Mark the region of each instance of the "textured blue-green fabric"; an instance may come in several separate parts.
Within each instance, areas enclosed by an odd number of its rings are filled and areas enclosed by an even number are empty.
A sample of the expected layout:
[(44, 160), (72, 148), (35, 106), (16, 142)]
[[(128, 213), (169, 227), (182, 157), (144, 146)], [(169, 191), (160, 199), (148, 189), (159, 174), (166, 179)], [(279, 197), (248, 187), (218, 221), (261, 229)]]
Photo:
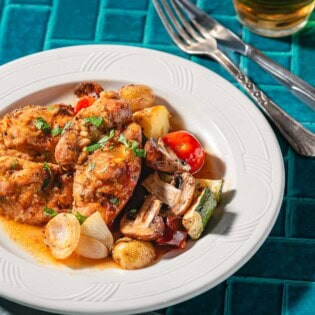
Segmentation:
[[(301, 157), (295, 154), (275, 129), (285, 162), (286, 180), (285, 196), (279, 217), (269, 237), (254, 257), (233, 276), (213, 289), (193, 299), (166, 309), (158, 310), (154, 313), (172, 315), (188, 314), (201, 315), (244, 315), (248, 314), (285, 315), (311, 315), (315, 313), (315, 159)], [(0, 64), (34, 52), (58, 47), (82, 44), (114, 44), (135, 45), (164, 51), (190, 59), (218, 73), (233, 83), (233, 79), (217, 64), (210, 59), (187, 56), (174, 45), (161, 24), (150, 0), (0, 0)], [(311, 18), (307, 26), (300, 32), (291, 37), (276, 39), (264, 38), (250, 32), (238, 23), (231, 0), (194, 0), (198, 5), (251, 44), (262, 50), (269, 56), (315, 86), (315, 13)], [(233, 55), (233, 60), (273, 99), (291, 115), (308, 128), (315, 131), (315, 112), (299, 102), (269, 76), (248, 59)], [(46, 314), (0, 298), (0, 314)]]

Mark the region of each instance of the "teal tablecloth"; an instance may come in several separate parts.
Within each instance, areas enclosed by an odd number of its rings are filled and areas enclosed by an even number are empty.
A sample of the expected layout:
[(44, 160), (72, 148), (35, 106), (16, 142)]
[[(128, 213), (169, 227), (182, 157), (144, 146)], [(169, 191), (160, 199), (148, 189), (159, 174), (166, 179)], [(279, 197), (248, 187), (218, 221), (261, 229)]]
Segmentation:
[[(255, 256), (233, 276), (213, 289), (189, 301), (161, 310), (157, 310), (157, 314), (177, 315), (181, 314), (208, 315), (220, 314), (229, 315), (265, 314), (278, 315), (315, 315), (315, 158), (302, 158), (295, 154), (277, 132), (285, 163), (286, 173), (286, 190), (281, 212), (276, 224), (267, 240)], [(150, 0), (0, 0), (0, 64), (38, 51), (65, 46), (83, 44), (118, 44), (142, 46), (165, 51), (188, 58), (218, 73), (233, 82), (232, 78), (214, 62), (208, 59), (186, 56), (174, 46), (159, 21), (152, 4)], [(243, 28), (237, 21), (231, 0), (197, 0), (198, 5), (204, 9), (247, 41), (263, 51), (272, 58), (315, 86), (315, 14), (304, 30), (292, 37), (281, 39), (267, 39), (256, 35)], [(290, 95), (271, 78), (254, 64), (244, 58), (235, 57), (234, 59), (264, 91), (290, 114), (308, 128), (315, 131), (315, 113)], [(0, 298), (0, 314), (46, 314)]]

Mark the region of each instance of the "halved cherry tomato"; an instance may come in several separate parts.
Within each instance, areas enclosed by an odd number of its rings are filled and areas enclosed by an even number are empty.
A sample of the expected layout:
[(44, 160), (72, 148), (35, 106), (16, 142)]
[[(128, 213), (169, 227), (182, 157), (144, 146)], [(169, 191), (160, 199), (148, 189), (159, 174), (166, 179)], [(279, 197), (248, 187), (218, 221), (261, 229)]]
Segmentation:
[(94, 97), (90, 96), (85, 96), (81, 98), (80, 98), (78, 102), (76, 103), (75, 107), (75, 111), (76, 115), (81, 109), (91, 106), (94, 103), (95, 99)]
[(172, 216), (168, 216), (166, 219), (166, 223), (164, 235), (160, 238), (156, 240), (156, 243), (160, 245), (168, 245), (175, 246), (179, 248), (185, 248), (187, 241), (186, 242), (187, 237), (187, 233), (185, 229), (182, 225), (180, 217)]
[(203, 148), (197, 139), (191, 134), (185, 131), (177, 131), (165, 135), (162, 139), (164, 142), (166, 144), (173, 149), (177, 156), (191, 166), (191, 170), (190, 171), (192, 174), (197, 172), (203, 165), (205, 160), (205, 152)]

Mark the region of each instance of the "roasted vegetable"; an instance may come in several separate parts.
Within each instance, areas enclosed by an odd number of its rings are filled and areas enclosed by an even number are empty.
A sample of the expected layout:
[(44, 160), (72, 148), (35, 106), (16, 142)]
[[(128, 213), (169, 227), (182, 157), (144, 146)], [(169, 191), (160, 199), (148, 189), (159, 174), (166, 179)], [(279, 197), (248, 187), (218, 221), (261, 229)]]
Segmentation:
[(195, 136), (185, 131), (176, 131), (163, 136), (162, 141), (168, 146), (172, 149), (179, 158), (187, 163), (190, 167), (190, 172), (193, 174), (197, 172), (203, 166), (205, 159), (205, 155), (206, 157), (205, 151), (200, 143)]
[(186, 229), (190, 237), (194, 240), (198, 239), (202, 233), (212, 214), (217, 205), (217, 202), (215, 197), (211, 190), (207, 187), (203, 189), (201, 194), (195, 201), (188, 210), (184, 216), (182, 221), (183, 225)]
[(81, 235), (84, 235), (95, 239), (103, 243), (110, 251), (112, 247), (114, 242), (112, 234), (102, 217), (99, 211), (97, 211), (87, 218), (81, 226)]
[(158, 138), (163, 136), (169, 132), (170, 124), (169, 122), (170, 114), (166, 107), (162, 105), (157, 105), (159, 106), (155, 106), (143, 109), (143, 110), (135, 112), (133, 115), (134, 120), (141, 126), (144, 134), (148, 138), (153, 137)]
[(221, 197), (223, 185), (223, 179), (219, 180), (201, 179), (195, 179), (196, 185), (195, 193), (195, 197), (198, 197), (204, 188), (208, 187), (211, 190), (215, 197), (218, 203)]
[(83, 234), (81, 234), (78, 245), (75, 249), (75, 252), (81, 256), (92, 259), (101, 259), (107, 257), (109, 254), (109, 249), (102, 242), (95, 238), (90, 237)]
[(127, 212), (122, 218), (120, 224), (120, 229), (123, 234), (130, 237), (142, 240), (154, 240), (158, 238), (163, 234), (165, 226), (162, 217), (158, 216), (161, 206), (161, 202), (154, 196), (150, 196), (145, 199), (145, 201), (140, 210), (136, 214), (131, 211)]
[(46, 226), (45, 231), (45, 238), (44, 240), (47, 246), (49, 246), (53, 256), (58, 259), (64, 259), (70, 256), (74, 250), (77, 246), (80, 238), (80, 225), (78, 220), (75, 215), (68, 213), (60, 213), (50, 220)]
[(174, 207), (178, 202), (180, 197), (181, 191), (170, 184), (163, 181), (159, 178), (159, 175), (155, 172), (147, 177), (143, 182), (142, 185), (153, 195), (164, 203), (170, 206), (170, 207)]
[(195, 190), (195, 179), (190, 173), (186, 172), (185, 173), (175, 174), (174, 176), (174, 180), (170, 183), (172, 184), (177, 188), (180, 190), (180, 197), (178, 201), (174, 206), (170, 208), (169, 212), (174, 215), (176, 216), (180, 216), (184, 214), (190, 205), (193, 199)]
[(125, 269), (137, 269), (145, 267), (153, 263), (156, 256), (155, 251), (153, 245), (149, 242), (135, 240), (125, 237), (117, 240), (113, 249), (112, 254), (114, 261), (120, 265)]
[(146, 154), (145, 161), (148, 166), (153, 169), (158, 171), (172, 174), (176, 172), (186, 172), (190, 171), (190, 167), (185, 161), (181, 160), (169, 146), (168, 147), (160, 137), (157, 141), (155, 138), (150, 138), (146, 143), (144, 149), (146, 150)]
[(167, 216), (166, 220), (166, 224), (165, 231), (162, 237), (156, 240), (156, 243), (160, 245), (168, 245), (177, 247), (182, 249), (186, 247), (187, 232), (183, 226), (181, 220), (182, 222), (181, 217), (173, 216)]
[(119, 90), (119, 94), (120, 98), (128, 102), (130, 105), (132, 112), (135, 112), (151, 106), (153, 106), (154, 101), (155, 97), (151, 88), (145, 85), (136, 85), (130, 84), (132, 85), (127, 85), (123, 87)]

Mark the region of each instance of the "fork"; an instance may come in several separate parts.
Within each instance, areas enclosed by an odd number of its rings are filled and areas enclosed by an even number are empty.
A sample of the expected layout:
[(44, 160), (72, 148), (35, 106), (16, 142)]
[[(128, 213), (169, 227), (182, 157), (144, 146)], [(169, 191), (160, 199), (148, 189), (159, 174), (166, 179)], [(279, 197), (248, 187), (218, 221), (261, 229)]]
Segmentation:
[(217, 48), (217, 42), (199, 23), (194, 20), (189, 20), (182, 12), (174, 0), (170, 0), (171, 7), (166, 0), (153, 0), (154, 5), (159, 16), (167, 31), (172, 39), (179, 48), (188, 54), (203, 55), (209, 56), (223, 66), (228, 73), (230, 73), (262, 110), (268, 116), (297, 153), (306, 156), (315, 156), (315, 135), (304, 127), (284, 111), (264, 94), (245, 74), (241, 72), (225, 54)]

